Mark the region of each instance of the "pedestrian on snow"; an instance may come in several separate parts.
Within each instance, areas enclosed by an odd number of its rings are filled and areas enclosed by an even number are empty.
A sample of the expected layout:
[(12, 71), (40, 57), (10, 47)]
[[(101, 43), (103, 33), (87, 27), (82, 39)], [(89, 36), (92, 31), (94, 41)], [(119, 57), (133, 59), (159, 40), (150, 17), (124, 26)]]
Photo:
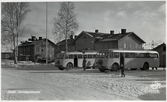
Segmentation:
[(87, 60), (86, 62), (86, 57), (84, 57), (82, 65), (83, 65), (83, 69), (85, 72), (86, 68), (86, 64)]

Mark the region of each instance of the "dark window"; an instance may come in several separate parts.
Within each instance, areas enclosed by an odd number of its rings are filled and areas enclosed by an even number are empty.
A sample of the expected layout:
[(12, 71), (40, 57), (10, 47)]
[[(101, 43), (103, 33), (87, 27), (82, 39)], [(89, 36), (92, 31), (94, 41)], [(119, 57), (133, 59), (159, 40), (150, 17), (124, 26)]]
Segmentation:
[(166, 51), (166, 47), (164, 45), (163, 50), (164, 51)]
[(114, 52), (114, 58), (119, 58), (119, 53), (118, 52)]
[(96, 58), (96, 55), (93, 55), (93, 58)]
[(84, 55), (85, 58), (87, 58), (87, 55)]
[(80, 54), (79, 53), (78, 58), (82, 58), (82, 54)]
[(92, 55), (88, 55), (88, 58), (92, 58)]
[(110, 58), (113, 58), (113, 52), (112, 52), (109, 54)]
[(69, 55), (65, 55), (65, 59), (68, 59), (69, 57)]
[(69, 55), (69, 59), (73, 59), (73, 55)]

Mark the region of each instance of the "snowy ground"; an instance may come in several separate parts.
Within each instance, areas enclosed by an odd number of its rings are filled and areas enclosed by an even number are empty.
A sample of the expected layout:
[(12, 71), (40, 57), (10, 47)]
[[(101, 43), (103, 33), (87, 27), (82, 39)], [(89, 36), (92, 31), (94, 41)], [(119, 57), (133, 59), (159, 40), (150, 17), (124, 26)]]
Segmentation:
[(36, 70), (18, 69), (13, 69), (9, 66), (3, 65), (1, 69), (1, 81), (2, 92), (1, 96), (2, 100), (166, 100), (166, 70), (156, 70), (142, 71), (138, 70), (134, 71), (125, 71), (126, 77), (122, 77), (115, 75), (115, 72), (110, 72), (102, 73), (98, 71), (100, 70), (95, 69), (91, 69), (84, 71), (80, 69), (65, 70), (61, 71), (55, 68), (55, 70), (40, 70), (34, 69)]

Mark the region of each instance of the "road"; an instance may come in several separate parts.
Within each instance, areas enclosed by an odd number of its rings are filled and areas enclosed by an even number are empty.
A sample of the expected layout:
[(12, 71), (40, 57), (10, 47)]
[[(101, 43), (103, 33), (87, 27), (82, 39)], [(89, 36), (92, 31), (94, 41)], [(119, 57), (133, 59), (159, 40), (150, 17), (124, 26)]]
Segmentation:
[[(162, 71), (150, 71), (146, 72), (142, 71), (129, 71), (125, 72), (127, 77), (123, 78), (115, 75), (115, 72), (101, 73), (97, 70), (95, 69), (91, 69), (84, 71), (81, 70), (83, 69), (67, 70), (62, 70), (64, 71), (56, 70), (22, 70), (6, 68), (2, 68), (1, 71), (1, 78), (2, 96), (1, 94), (2, 100), (137, 100), (144, 99), (139, 97), (140, 96), (147, 94), (153, 90), (148, 89), (147, 93), (143, 90), (153, 81), (158, 81), (162, 83), (161, 86), (166, 89), (165, 85), (166, 85), (165, 71), (161, 70)], [(163, 96), (159, 98), (163, 100), (165, 94), (166, 97), (166, 93), (163, 93), (163, 95)], [(150, 75), (155, 75), (158, 77), (152, 76), (150, 77)], [(138, 74), (135, 76), (134, 72)], [(162, 94), (162, 93), (156, 93), (158, 94)]]

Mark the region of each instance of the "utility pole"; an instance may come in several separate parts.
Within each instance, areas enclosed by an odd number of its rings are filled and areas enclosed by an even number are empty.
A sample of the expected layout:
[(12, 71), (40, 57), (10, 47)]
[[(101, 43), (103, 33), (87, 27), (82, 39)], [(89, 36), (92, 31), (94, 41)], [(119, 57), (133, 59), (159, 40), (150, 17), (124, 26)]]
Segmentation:
[(46, 3), (46, 64), (48, 64), (48, 46), (47, 43), (48, 45), (47, 36), (47, 1)]

